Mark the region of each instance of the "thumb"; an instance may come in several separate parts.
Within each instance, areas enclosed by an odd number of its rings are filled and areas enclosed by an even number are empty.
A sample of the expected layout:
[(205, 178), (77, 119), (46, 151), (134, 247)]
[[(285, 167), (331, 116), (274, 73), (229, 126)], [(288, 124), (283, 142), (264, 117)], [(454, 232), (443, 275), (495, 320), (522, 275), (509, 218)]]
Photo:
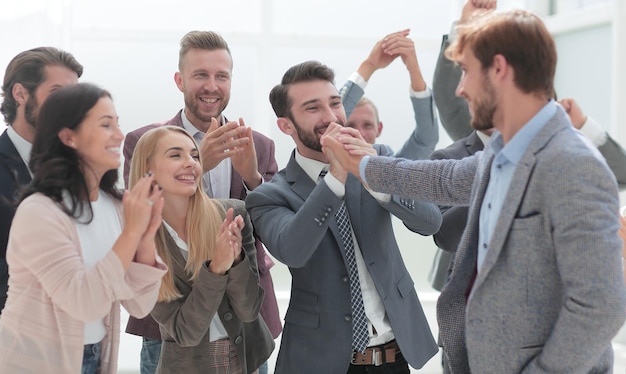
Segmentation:
[(211, 124), (209, 128), (209, 132), (212, 132), (216, 130), (219, 126), (217, 119), (214, 117), (212, 117), (211, 120)]

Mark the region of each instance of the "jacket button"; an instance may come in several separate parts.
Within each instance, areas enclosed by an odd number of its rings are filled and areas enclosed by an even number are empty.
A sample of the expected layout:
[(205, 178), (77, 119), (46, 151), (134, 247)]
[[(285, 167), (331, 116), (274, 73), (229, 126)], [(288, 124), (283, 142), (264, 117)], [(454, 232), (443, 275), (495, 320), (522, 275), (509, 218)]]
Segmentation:
[(232, 312), (226, 312), (223, 317), (225, 321), (228, 321), (232, 320), (233, 316)]
[(238, 345), (242, 343), (243, 338), (241, 336), (237, 336), (234, 341), (235, 344)]
[(347, 322), (351, 322), (352, 320), (352, 316), (348, 314), (344, 315), (344, 321)]
[(349, 278), (348, 276), (344, 276), (342, 279), (342, 280), (344, 283), (348, 283), (349, 282)]

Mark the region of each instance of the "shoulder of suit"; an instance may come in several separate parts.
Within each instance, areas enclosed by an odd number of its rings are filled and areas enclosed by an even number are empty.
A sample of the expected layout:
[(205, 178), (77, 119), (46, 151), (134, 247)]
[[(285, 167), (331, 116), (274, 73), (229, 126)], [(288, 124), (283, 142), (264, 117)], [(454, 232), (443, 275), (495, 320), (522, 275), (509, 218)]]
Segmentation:
[(148, 131), (155, 128), (165, 126), (182, 126), (181, 112), (177, 113), (173, 118), (159, 122), (154, 123), (140, 127), (128, 133), (128, 135), (135, 135), (139, 137)]

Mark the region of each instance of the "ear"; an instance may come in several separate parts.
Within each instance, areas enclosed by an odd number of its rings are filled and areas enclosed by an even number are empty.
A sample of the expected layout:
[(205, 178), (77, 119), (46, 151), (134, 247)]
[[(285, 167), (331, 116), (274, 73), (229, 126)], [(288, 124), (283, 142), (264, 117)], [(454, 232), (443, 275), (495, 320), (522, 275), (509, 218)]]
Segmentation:
[(182, 76), (180, 72), (176, 72), (174, 75), (174, 80), (178, 88), (181, 92), (184, 92), (184, 88)]
[(492, 72), (494, 73), (494, 77), (498, 79), (504, 78), (508, 75), (510, 71), (510, 67), (505, 57), (500, 54), (496, 54), (493, 58)]
[(287, 135), (293, 135), (295, 132), (295, 128), (292, 122), (289, 118), (285, 117), (279, 117), (277, 120), (277, 124), (280, 130)]
[(383, 124), (381, 120), (378, 124), (377, 132), (376, 137), (379, 137), (381, 135), (383, 128)]
[(68, 147), (75, 149), (76, 149), (75, 139), (75, 135), (74, 131), (68, 128), (63, 128), (58, 134), (58, 136), (61, 142)]
[(12, 95), (14, 99), (18, 104), (18, 106), (21, 106), (25, 104), (29, 97), (29, 94), (27, 89), (20, 83), (15, 83), (13, 86), (12, 91)]

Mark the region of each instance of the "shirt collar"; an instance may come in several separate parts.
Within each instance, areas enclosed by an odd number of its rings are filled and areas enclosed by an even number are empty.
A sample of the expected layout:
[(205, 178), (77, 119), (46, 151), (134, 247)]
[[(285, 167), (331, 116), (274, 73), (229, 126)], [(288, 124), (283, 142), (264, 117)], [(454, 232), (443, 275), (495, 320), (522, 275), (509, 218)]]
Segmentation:
[(307, 158), (299, 153), (297, 149), (295, 151), (295, 159), (298, 164), (313, 181), (317, 183), (319, 175), (323, 168), (328, 167), (328, 164), (315, 160)]
[[(205, 134), (196, 127), (194, 126), (186, 116), (185, 110), (183, 110), (181, 114), (181, 118), (183, 126), (184, 129), (193, 137), (198, 133)], [(220, 126), (224, 124), (225, 122), (225, 118), (222, 114), (220, 117)]]
[(10, 140), (11, 140), (20, 156), (28, 167), (29, 163), (31, 150), (33, 145), (25, 139), (16, 132), (12, 126), (7, 126), (7, 134)]
[(528, 121), (511, 139), (505, 146), (502, 136), (500, 132), (496, 132), (492, 137), (491, 146), (496, 155), (501, 152), (501, 155), (515, 165), (517, 164), (527, 149), (530, 143), (538, 133), (556, 113), (557, 105), (554, 100), (550, 100), (547, 104)]
[(188, 252), (188, 246), (186, 242), (182, 240), (174, 229), (164, 220), (162, 220), (164, 226), (174, 241), (177, 246), (183, 251)]

